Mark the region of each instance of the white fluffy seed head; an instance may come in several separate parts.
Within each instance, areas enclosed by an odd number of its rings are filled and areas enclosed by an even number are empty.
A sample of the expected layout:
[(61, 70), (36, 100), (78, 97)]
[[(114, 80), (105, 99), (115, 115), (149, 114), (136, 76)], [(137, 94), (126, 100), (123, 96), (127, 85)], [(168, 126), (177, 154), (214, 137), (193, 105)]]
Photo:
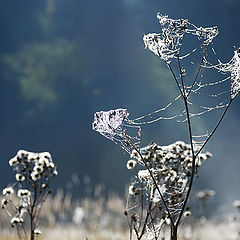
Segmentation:
[(137, 160), (132, 159), (128, 161), (126, 165), (127, 168), (129, 169), (133, 169), (135, 167), (137, 162), (135, 161)]
[(14, 191), (12, 187), (6, 187), (8, 188), (4, 188), (2, 193), (3, 193), (4, 196), (8, 196), (14, 193)]
[(25, 176), (21, 174), (18, 173), (15, 175), (16, 181), (21, 182), (23, 182), (25, 180)]

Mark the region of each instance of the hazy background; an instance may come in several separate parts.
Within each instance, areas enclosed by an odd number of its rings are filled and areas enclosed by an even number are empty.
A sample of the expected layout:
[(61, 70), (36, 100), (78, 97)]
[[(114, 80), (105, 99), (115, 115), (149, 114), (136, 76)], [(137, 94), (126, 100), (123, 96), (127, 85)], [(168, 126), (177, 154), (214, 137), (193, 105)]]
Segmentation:
[[(95, 111), (113, 109), (121, 107), (128, 109), (133, 118), (165, 105), (175, 93), (166, 68), (156, 56), (144, 48), (142, 38), (143, 34), (160, 31), (160, 26), (156, 18), (157, 11), (175, 18), (185, 18), (199, 26), (218, 26), (220, 33), (214, 43), (220, 58), (227, 61), (232, 57), (234, 46), (240, 46), (240, 24), (239, 20), (240, 0), (204, 0), (200, 1), (174, 0), (96, 0), (89, 1), (77, 0), (18, 0), (4, 1), (0, 0), (0, 7), (0, 104), (0, 147), (1, 159), (0, 188), (13, 181), (13, 173), (7, 161), (16, 154), (17, 150), (24, 149), (31, 151), (50, 151), (58, 167), (59, 175), (54, 181), (54, 187), (72, 191), (78, 196), (84, 194), (83, 180), (87, 183), (89, 175), (91, 187), (98, 182), (104, 184), (106, 189), (123, 193), (130, 176), (125, 166), (128, 157), (119, 147), (90, 129)], [(240, 99), (237, 98), (220, 128), (206, 148), (213, 153), (214, 157), (202, 167), (199, 180), (194, 183), (196, 188), (214, 188), (217, 192), (216, 199), (222, 203), (230, 204), (233, 199), (240, 198), (240, 157), (239, 153), (240, 145), (239, 110)], [(186, 140), (185, 129), (167, 121), (145, 127), (143, 133), (145, 144), (155, 139), (159, 144), (166, 145), (180, 139)]]

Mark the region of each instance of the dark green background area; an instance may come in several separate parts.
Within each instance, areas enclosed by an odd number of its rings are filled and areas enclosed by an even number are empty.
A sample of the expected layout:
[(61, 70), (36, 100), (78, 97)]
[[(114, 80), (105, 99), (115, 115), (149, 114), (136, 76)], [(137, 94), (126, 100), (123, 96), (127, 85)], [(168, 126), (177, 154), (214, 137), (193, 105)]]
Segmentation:
[[(20, 149), (32, 151), (50, 151), (58, 167), (59, 175), (54, 183), (55, 188), (63, 188), (69, 191), (78, 176), (81, 184), (75, 186), (74, 194), (84, 194), (83, 178), (88, 174), (93, 184), (104, 183), (107, 189), (123, 193), (130, 176), (125, 166), (128, 156), (116, 145), (91, 130), (93, 115), (96, 111), (113, 109), (121, 107), (128, 109), (133, 118), (165, 105), (177, 94), (167, 69), (161, 61), (149, 51), (144, 49), (142, 35), (151, 32), (160, 32), (160, 26), (156, 18), (157, 11), (174, 18), (185, 18), (199, 26), (218, 26), (220, 33), (215, 42), (215, 46), (221, 59), (226, 62), (232, 57), (234, 46), (240, 46), (239, 20), (240, 0), (205, 0), (201, 1), (173, 0), (94, 0), (90, 1), (76, 0), (12, 0), (0, 2), (0, 142), (1, 163), (0, 188), (6, 186), (9, 182), (14, 181), (11, 169), (8, 165), (8, 161)], [(238, 150), (240, 146), (239, 109), (240, 100), (237, 98), (220, 129), (206, 148), (215, 156), (201, 169), (200, 180), (196, 180), (196, 186), (214, 188), (220, 199), (232, 199), (240, 197), (239, 182), (240, 159)], [(166, 145), (180, 139), (187, 141), (186, 129), (167, 121), (148, 126), (144, 130), (144, 143), (154, 140), (160, 144)]]

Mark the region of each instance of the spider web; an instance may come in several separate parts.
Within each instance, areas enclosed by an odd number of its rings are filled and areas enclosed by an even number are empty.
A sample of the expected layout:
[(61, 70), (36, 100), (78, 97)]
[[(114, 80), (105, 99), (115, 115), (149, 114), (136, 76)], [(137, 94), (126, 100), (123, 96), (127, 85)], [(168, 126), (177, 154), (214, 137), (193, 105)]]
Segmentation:
[[(240, 49), (234, 51), (234, 55), (228, 63), (222, 63), (216, 56), (216, 52), (212, 46), (212, 42), (218, 34), (218, 29), (216, 26), (210, 27), (198, 27), (190, 22), (186, 19), (180, 19), (174, 20), (165, 15), (158, 13), (157, 17), (161, 26), (161, 32), (144, 35), (143, 39), (146, 48), (154, 53), (164, 61), (171, 72), (180, 92), (173, 100), (161, 107), (134, 119), (130, 119), (127, 109), (118, 109), (114, 110), (97, 112), (94, 117), (93, 129), (116, 143), (120, 143), (123, 149), (130, 153), (134, 145), (139, 147), (141, 138), (141, 125), (156, 123), (162, 120), (174, 120), (178, 123), (183, 123), (187, 121), (187, 117), (186, 110), (183, 106), (182, 95), (186, 96), (189, 109), (189, 114), (194, 135), (193, 140), (196, 147), (201, 147), (211, 134), (218, 120), (228, 105), (230, 99), (234, 99), (238, 94), (240, 90)], [(199, 122), (204, 122), (205, 127), (199, 127)], [(203, 121), (208, 118), (212, 121)], [(217, 63), (213, 64), (214, 60)]]
[[(94, 121), (92, 124), (92, 129), (98, 132), (105, 137), (116, 143), (120, 143), (122, 148), (129, 153), (131, 153), (132, 149), (136, 147), (139, 147), (141, 138), (141, 128), (138, 126), (134, 126), (129, 124), (128, 116), (129, 116), (127, 109), (123, 109), (122, 108), (118, 109), (105, 111), (96, 112), (94, 115)], [(132, 131), (133, 129), (133, 135), (131, 135)]]
[[(163, 120), (175, 120), (179, 123), (187, 122), (187, 117), (185, 108), (179, 109), (179, 102), (183, 100), (181, 96), (186, 95), (189, 109), (189, 113), (193, 128), (195, 130), (194, 139), (195, 146), (201, 147), (211, 134), (211, 129), (213, 129), (222, 113), (229, 103), (229, 99), (234, 99), (238, 94), (240, 90), (240, 49), (236, 50), (232, 59), (227, 63), (222, 63), (218, 58), (216, 64), (210, 63), (212, 59), (216, 58), (216, 52), (212, 46), (212, 42), (219, 32), (217, 26), (209, 27), (198, 27), (190, 22), (186, 19), (182, 19), (174, 20), (165, 15), (158, 13), (157, 17), (161, 25), (161, 33), (151, 33), (143, 36), (143, 40), (146, 48), (153, 52), (165, 62), (172, 73), (181, 93), (174, 100), (162, 107), (135, 119), (131, 119), (130, 123), (134, 125), (141, 125), (154, 123)], [(198, 127), (199, 121), (207, 114), (206, 118), (216, 119), (211, 124), (207, 123), (205, 129), (200, 130)], [(172, 115), (167, 114), (168, 110), (173, 111), (174, 107), (176, 114)]]

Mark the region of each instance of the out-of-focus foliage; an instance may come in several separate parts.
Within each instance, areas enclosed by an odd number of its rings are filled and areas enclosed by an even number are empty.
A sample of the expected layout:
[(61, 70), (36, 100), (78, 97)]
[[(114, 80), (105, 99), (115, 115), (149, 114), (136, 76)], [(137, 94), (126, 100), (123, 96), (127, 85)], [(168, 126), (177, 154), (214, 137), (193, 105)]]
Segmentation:
[(20, 86), (21, 93), (26, 100), (31, 101), (35, 101), (37, 108), (43, 108), (50, 105), (56, 104), (59, 99), (57, 88), (59, 83), (61, 82), (61, 78), (71, 72), (68, 68), (69, 63), (72, 59), (72, 54), (73, 48), (72, 44), (60, 39), (53, 43), (47, 43), (43, 44), (35, 43), (23, 47), (18, 53), (6, 56), (5, 61), (12, 69), (16, 75), (14, 80), (17, 81)]

